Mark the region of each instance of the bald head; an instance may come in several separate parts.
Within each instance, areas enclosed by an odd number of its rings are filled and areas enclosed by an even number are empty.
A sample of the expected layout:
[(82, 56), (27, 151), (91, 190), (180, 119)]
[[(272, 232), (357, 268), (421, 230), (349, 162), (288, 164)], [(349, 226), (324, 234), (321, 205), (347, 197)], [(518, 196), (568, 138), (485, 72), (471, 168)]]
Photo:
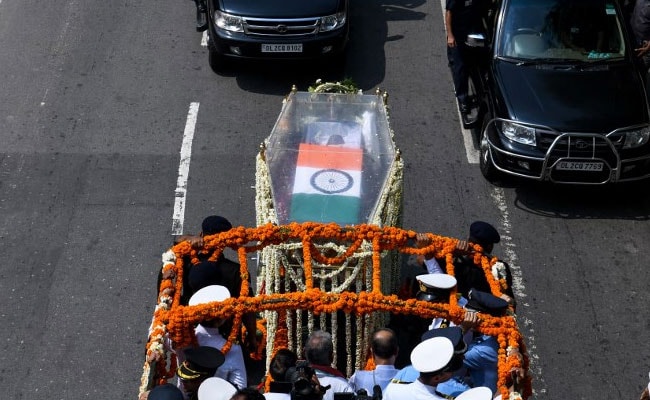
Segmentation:
[(397, 337), (394, 331), (388, 328), (380, 328), (373, 333), (371, 343), (371, 349), (376, 365), (393, 365), (398, 352), (398, 342)]

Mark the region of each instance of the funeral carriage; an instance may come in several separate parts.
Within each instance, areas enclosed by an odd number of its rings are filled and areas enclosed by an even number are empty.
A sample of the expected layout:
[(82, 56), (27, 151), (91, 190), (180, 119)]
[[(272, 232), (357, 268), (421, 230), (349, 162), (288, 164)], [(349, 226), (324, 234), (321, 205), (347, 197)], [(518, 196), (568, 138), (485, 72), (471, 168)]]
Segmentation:
[[(429, 245), (419, 248), (415, 245), (416, 232), (401, 228), (403, 161), (393, 139), (386, 93), (378, 90), (372, 94), (364, 94), (352, 86), (338, 83), (319, 83), (308, 91), (293, 90), (284, 98), (280, 113), (270, 134), (262, 143), (256, 165), (256, 228), (237, 227), (225, 232), (205, 237), (203, 250), (216, 257), (226, 250), (237, 254), (243, 283), (241, 292), (224, 301), (188, 306), (181, 303), (183, 272), (192, 267), (186, 262), (197, 251), (187, 242), (177, 244), (164, 253), (158, 300), (150, 328), (140, 392), (173, 378), (177, 359), (171, 347), (179, 349), (195, 344), (194, 325), (207, 318), (233, 318), (233, 327), (222, 351), (226, 352), (242, 333), (242, 315), (253, 312), (258, 314), (259, 348), (250, 356), (264, 360), (267, 369), (272, 356), (279, 348), (288, 348), (300, 355), (306, 335), (317, 329), (330, 331), (334, 342), (336, 367), (350, 376), (354, 370), (373, 367), (367, 351), (371, 332), (378, 327), (385, 326), (393, 315), (408, 315), (428, 319), (443, 317), (459, 324), (466, 311), (458, 304), (456, 295), (450, 296), (449, 303), (435, 303), (396, 296), (400, 281), (401, 257), (428, 254), (447, 260), (448, 272), (453, 275), (452, 254), (459, 240), (428, 233)], [(499, 317), (484, 315), (478, 331), (498, 337), (499, 344), (499, 391), (508, 399), (512, 367), (528, 369), (528, 361), (514, 313)], [(494, 285), (493, 294), (499, 295), (503, 284), (490, 273), (496, 259), (488, 257), (476, 245), (473, 258)], [(249, 274), (255, 270), (255, 296), (249, 296)], [(524, 398), (531, 394), (530, 381), (528, 377), (521, 390)], [(511, 356), (507, 348), (519, 348), (524, 357)]]

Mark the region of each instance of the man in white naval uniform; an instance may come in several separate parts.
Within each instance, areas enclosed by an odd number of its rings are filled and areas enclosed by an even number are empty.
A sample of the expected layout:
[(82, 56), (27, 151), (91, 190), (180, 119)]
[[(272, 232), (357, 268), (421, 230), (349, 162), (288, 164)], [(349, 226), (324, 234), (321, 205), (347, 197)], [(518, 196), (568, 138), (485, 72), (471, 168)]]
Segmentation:
[(445, 398), (436, 392), (436, 387), (439, 383), (449, 380), (453, 375), (453, 371), (450, 365), (454, 352), (454, 346), (448, 338), (444, 337), (435, 337), (426, 340), (417, 345), (411, 353), (410, 357), (412, 365), (420, 374), (418, 378), (413, 382), (409, 384), (389, 383), (383, 395), (383, 400), (445, 400)]

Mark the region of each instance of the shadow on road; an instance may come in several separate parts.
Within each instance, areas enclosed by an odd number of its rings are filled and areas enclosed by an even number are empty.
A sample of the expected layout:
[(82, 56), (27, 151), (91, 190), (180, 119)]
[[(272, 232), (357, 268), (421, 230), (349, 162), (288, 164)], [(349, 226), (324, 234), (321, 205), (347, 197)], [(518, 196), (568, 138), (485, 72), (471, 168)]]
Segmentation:
[(620, 219), (644, 221), (650, 219), (650, 187), (644, 182), (623, 183), (600, 186), (568, 185), (554, 185), (549, 183), (527, 182), (516, 181), (516, 194), (515, 207), (530, 213), (551, 218), (578, 219)]

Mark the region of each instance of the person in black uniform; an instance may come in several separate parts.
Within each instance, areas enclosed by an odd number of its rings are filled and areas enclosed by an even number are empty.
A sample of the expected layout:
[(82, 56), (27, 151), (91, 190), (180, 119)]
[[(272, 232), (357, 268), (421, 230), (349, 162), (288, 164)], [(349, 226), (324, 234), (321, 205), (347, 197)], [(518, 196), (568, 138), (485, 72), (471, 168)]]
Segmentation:
[[(454, 268), (454, 275), (457, 280), (457, 292), (467, 298), (469, 291), (473, 288), (479, 291), (491, 293), (491, 288), (482, 267), (474, 264), (473, 255), (470, 251), (470, 243), (480, 245), (486, 255), (491, 254), (495, 244), (500, 242), (500, 236), (497, 230), (489, 223), (482, 221), (475, 221), (470, 225), (468, 241), (460, 241), (456, 248), (453, 260)], [(512, 285), (512, 276), (509, 266), (506, 262), (499, 260), (502, 265), (501, 271), (507, 287), (502, 290), (502, 298), (514, 307), (515, 303)], [(446, 259), (434, 259), (432, 255), (425, 255), (421, 261), (426, 265), (429, 272), (436, 270), (440, 272), (446, 271)], [(418, 235), (418, 247), (426, 247), (429, 243), (429, 238), (424, 235)]]
[[(455, 276), (458, 280), (457, 291), (467, 297), (470, 290), (473, 288), (479, 291), (490, 293), (492, 292), (484, 271), (481, 267), (474, 264), (473, 259), (473, 254), (461, 254), (454, 257), (454, 266)], [(483, 254), (490, 255), (495, 244), (500, 242), (500, 236), (497, 230), (489, 223), (482, 221), (475, 221), (470, 226), (469, 236), (467, 242), (480, 245), (483, 249)], [(503, 264), (503, 272), (507, 287), (501, 291), (503, 292), (502, 298), (514, 306), (514, 293), (512, 287), (512, 275), (508, 264), (502, 261), (497, 261)]]
[(208, 29), (207, 15), (207, 9), (206, 0), (194, 0), (196, 8), (196, 28), (197, 32), (202, 32)]
[(224, 355), (214, 347), (206, 346), (199, 346), (184, 349), (183, 352), (185, 359), (177, 368), (176, 374), (182, 384), (182, 389), (189, 400), (197, 400), (199, 386), (207, 379), (214, 376), (218, 368), (224, 363), (225, 359)]
[(472, 49), (467, 46), (465, 42), (469, 33), (484, 33), (485, 30), (482, 25), (482, 17), (487, 12), (490, 0), (446, 0), (445, 13), (445, 22), (447, 34), (447, 55), (454, 82), (456, 96), (461, 113), (465, 115), (470, 112), (470, 107), (468, 95), (468, 81), (469, 77), (468, 64), (475, 61)]

